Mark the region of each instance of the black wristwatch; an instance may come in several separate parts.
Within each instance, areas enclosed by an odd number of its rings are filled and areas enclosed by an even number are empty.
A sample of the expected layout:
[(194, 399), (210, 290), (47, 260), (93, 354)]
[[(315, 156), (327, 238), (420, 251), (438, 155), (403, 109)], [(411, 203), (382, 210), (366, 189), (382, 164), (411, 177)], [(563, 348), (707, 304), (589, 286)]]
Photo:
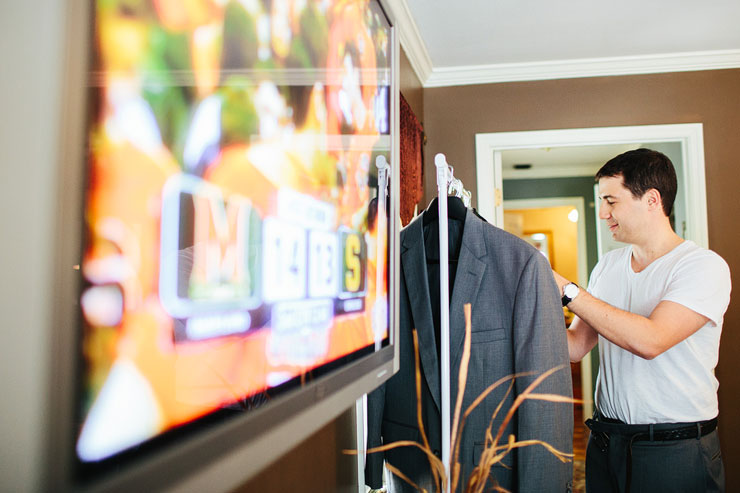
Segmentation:
[(567, 306), (571, 302), (576, 298), (579, 293), (580, 289), (577, 284), (571, 282), (565, 285), (563, 289), (562, 304), (563, 307)]

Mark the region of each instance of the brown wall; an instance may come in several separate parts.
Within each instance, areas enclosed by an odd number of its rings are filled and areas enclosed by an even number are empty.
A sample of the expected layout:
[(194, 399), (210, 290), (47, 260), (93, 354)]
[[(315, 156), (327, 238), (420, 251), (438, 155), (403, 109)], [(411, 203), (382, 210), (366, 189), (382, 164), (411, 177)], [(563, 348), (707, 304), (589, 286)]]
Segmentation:
[[(652, 124), (703, 123), (704, 137), (709, 237), (709, 245), (727, 261), (735, 278), (740, 271), (740, 255), (738, 225), (740, 202), (737, 197), (740, 186), (740, 160), (738, 156), (740, 141), (740, 69), (647, 75), (588, 78), (424, 89), (424, 120), (427, 139), (425, 162), (430, 164), (435, 153), (444, 152), (467, 188), (475, 193), (476, 185), (474, 137), (475, 133)], [(736, 418), (740, 409), (740, 360), (735, 356), (740, 349), (740, 296), (735, 295), (725, 317), (717, 375), (720, 382), (720, 433), (726, 470), (728, 491), (740, 490), (740, 423)], [(436, 191), (435, 174), (427, 169), (425, 175), (426, 203)]]
[(419, 121), (423, 123), (424, 119), (424, 90), (422, 85), (416, 74), (411, 66), (407, 56), (403, 50), (401, 50), (400, 65), (400, 92), (406, 100)]

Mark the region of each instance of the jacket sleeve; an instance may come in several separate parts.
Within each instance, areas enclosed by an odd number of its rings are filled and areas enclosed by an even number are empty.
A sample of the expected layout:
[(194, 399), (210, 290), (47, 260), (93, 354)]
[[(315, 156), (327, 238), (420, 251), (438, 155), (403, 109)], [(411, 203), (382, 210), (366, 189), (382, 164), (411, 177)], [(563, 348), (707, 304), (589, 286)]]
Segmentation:
[[(549, 369), (561, 366), (559, 370), (545, 379), (533, 392), (548, 393), (572, 397), (572, 384), (563, 311), (558, 289), (547, 260), (537, 252), (533, 252), (522, 273), (516, 292), (513, 317), (513, 337), (514, 363), (516, 372), (536, 372), (533, 376), (516, 379), (516, 392), (521, 393), (538, 376)], [(566, 453), (572, 453), (573, 425), (573, 406), (569, 403), (556, 403), (539, 400), (525, 400), (517, 412), (516, 440), (541, 440)], [(572, 483), (572, 462), (563, 463), (541, 445), (532, 445), (518, 449), (517, 455), (518, 491), (559, 492), (568, 491)]]
[[(367, 450), (382, 445), (382, 435), (381, 430), (385, 401), (385, 390), (386, 386), (385, 383), (367, 395)], [(365, 482), (368, 487), (375, 489), (380, 488), (382, 484), (384, 452), (367, 453), (365, 459)]]

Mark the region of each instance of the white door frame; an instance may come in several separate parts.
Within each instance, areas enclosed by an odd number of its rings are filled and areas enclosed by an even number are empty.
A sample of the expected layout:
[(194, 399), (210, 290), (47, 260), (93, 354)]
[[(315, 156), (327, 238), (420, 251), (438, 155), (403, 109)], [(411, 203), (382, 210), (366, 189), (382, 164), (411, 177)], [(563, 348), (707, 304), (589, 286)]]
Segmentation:
[(646, 144), (658, 142), (680, 142), (682, 151), (684, 171), (684, 181), (679, 184), (685, 192), (688, 225), (685, 237), (708, 249), (708, 241), (703, 129), (702, 123), (683, 124), (649, 125), (511, 132), (484, 133), (476, 134), (476, 149), (477, 201), (479, 213), (499, 226), (503, 226), (501, 151), (517, 149), (549, 147), (562, 147), (635, 143)]
[[(708, 249), (708, 236), (703, 134), (703, 127), (701, 123), (685, 124), (647, 125), (510, 132), (484, 133), (476, 134), (476, 150), (477, 202), (479, 213), (499, 227), (503, 227), (502, 151), (515, 149), (640, 143), (645, 144), (660, 142), (680, 142), (682, 151), (684, 179), (679, 185), (685, 191), (687, 216), (686, 238)], [(581, 362), (582, 386), (584, 401), (584, 417), (590, 417), (592, 403), (593, 385), (590, 352)]]

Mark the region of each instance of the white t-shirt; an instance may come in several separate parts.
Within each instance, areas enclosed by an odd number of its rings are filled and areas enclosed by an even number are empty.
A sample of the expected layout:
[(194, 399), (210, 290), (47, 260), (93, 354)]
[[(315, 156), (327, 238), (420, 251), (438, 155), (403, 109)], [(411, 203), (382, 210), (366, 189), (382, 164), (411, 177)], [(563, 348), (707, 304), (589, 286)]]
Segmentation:
[(652, 262), (641, 272), (635, 273), (631, 266), (632, 246), (612, 251), (605, 255), (592, 272), (588, 291), (596, 297), (620, 309), (647, 317), (662, 300), (679, 303), (711, 320), (689, 337), (652, 360), (643, 359), (599, 336), (600, 365), (595, 398), (598, 409), (606, 416), (632, 424), (638, 424), (700, 421), (714, 418), (718, 413), (717, 391), (719, 384), (713, 373), (718, 361), (719, 344), (724, 315), (729, 303), (731, 287), (729, 267), (720, 256), (689, 241), (684, 241), (668, 253)]

